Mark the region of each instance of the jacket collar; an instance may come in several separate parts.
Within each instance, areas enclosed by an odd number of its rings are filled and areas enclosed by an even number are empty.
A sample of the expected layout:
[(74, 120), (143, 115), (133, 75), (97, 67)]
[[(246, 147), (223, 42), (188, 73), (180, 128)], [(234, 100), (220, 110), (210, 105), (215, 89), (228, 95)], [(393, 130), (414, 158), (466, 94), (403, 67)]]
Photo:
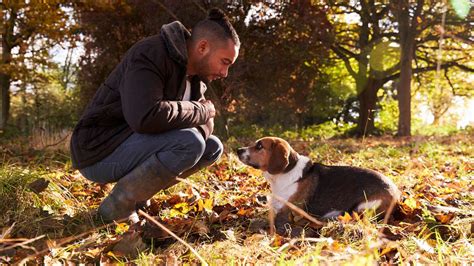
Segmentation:
[(182, 66), (186, 66), (188, 58), (187, 51), (186, 40), (191, 36), (190, 32), (186, 29), (182, 23), (178, 21), (173, 22), (168, 24), (163, 25), (161, 29), (161, 35), (165, 42), (166, 47), (169, 54), (172, 59)]

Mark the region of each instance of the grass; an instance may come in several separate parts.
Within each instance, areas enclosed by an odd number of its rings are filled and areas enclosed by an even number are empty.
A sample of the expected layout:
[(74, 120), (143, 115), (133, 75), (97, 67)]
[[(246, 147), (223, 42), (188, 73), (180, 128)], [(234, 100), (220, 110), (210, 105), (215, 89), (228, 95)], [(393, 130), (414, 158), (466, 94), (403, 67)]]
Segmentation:
[[(398, 216), (386, 226), (365, 217), (347, 215), (323, 227), (318, 238), (287, 239), (267, 234), (267, 211), (265, 204), (268, 187), (260, 172), (241, 165), (232, 153), (227, 153), (219, 163), (194, 175), (189, 180), (156, 195), (147, 211), (192, 246), (211, 265), (275, 264), (280, 265), (321, 264), (364, 265), (378, 263), (423, 264), (468, 264), (474, 261), (473, 225), (474, 221), (474, 136), (472, 132), (461, 132), (454, 135), (404, 138), (399, 139), (390, 137), (355, 139), (317, 139), (299, 138), (296, 133), (290, 141), (297, 151), (325, 164), (362, 166), (380, 171), (392, 179), (404, 193)], [(0, 166), (0, 225), (2, 232), (0, 243), (0, 263), (16, 263), (27, 261), (42, 264), (65, 263), (125, 263), (132, 262), (142, 265), (155, 265), (159, 263), (199, 263), (198, 259), (185, 246), (150, 224), (131, 226), (123, 223), (105, 225), (94, 215), (97, 206), (110, 189), (87, 181), (70, 167), (67, 145), (62, 144), (50, 145), (43, 141), (32, 149), (24, 139), (15, 139), (2, 145), (3, 157)], [(233, 138), (225, 144), (229, 151), (248, 141)], [(57, 138), (48, 138), (54, 144)]]

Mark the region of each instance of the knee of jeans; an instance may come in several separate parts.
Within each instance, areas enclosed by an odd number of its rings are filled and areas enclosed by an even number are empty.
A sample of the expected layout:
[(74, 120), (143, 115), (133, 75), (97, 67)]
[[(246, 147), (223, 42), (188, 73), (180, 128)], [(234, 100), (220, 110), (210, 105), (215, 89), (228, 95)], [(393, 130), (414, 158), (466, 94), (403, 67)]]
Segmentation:
[(182, 140), (184, 145), (186, 146), (186, 150), (188, 150), (189, 154), (195, 162), (197, 162), (202, 156), (204, 152), (206, 147), (206, 143), (204, 139), (201, 134), (196, 130), (188, 130), (190, 131), (186, 131), (186, 133)]
[(207, 158), (204, 158), (209, 161), (214, 162), (216, 161), (222, 156), (224, 149), (223, 145), (219, 138), (213, 135), (210, 135), (206, 142), (206, 152)]

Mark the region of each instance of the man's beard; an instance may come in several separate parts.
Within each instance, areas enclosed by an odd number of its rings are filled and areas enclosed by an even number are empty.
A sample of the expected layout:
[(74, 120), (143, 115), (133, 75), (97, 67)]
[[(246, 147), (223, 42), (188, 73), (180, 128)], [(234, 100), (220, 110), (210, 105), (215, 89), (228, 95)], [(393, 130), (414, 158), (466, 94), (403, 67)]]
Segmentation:
[(210, 69), (209, 62), (209, 55), (207, 55), (201, 59), (198, 64), (197, 71), (197, 76), (198, 76), (200, 80), (204, 81), (206, 83), (210, 82), (209, 77), (212, 76)]

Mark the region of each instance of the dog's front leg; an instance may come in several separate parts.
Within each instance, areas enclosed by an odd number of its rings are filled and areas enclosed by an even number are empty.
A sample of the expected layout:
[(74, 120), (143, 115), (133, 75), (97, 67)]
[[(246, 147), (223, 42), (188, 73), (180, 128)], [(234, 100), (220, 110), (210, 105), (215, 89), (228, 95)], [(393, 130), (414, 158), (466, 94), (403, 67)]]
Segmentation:
[(274, 222), (277, 235), (278, 234), (282, 236), (299, 237), (303, 232), (304, 231), (302, 227), (294, 224), (292, 224), (292, 215), (291, 211), (287, 208), (284, 208), (278, 212), (275, 217)]

